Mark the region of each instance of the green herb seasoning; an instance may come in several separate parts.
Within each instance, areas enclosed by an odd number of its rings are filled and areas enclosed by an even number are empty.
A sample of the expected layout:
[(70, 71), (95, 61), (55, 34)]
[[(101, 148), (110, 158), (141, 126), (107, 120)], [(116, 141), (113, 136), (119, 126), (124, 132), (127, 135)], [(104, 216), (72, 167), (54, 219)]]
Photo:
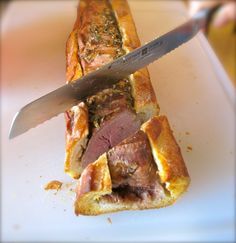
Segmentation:
[[(83, 62), (83, 66), (85, 73), (93, 70), (125, 54), (125, 52), (122, 47), (122, 37), (114, 14), (108, 1), (102, 1), (104, 8), (94, 12), (94, 14), (90, 13), (89, 17), (89, 25), (83, 35), (84, 36), (83, 40), (84, 46), (81, 52), (80, 49), (80, 57)], [(113, 113), (117, 112), (123, 108), (126, 107), (133, 110), (133, 98), (131, 94), (131, 86), (129, 80), (121, 80), (111, 88), (102, 91), (86, 99), (86, 103), (89, 107), (90, 127), (95, 129), (99, 128), (104, 120), (108, 119)]]

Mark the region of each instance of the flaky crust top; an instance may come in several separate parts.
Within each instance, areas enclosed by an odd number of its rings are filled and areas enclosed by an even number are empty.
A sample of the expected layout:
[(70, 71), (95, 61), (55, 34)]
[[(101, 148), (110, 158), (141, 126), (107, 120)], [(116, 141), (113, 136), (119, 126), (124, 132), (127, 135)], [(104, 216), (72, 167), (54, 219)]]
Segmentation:
[[(132, 94), (134, 98), (135, 102), (134, 107), (137, 113), (139, 114), (143, 121), (147, 121), (151, 117), (159, 113), (159, 109), (153, 87), (151, 82), (149, 73), (147, 67), (137, 71), (134, 74), (130, 75), (130, 80), (132, 87)], [(139, 47), (141, 45), (130, 9), (127, 1), (121, 0), (111, 0), (110, 2), (117, 20), (120, 31), (122, 36), (123, 44), (123, 48), (127, 54), (128, 53)]]

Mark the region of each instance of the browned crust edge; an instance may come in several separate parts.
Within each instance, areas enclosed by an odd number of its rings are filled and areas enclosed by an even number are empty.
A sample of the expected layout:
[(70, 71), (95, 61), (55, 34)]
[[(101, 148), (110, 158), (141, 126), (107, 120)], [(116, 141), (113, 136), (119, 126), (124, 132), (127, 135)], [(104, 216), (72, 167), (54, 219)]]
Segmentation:
[[(143, 122), (147, 121), (151, 117), (159, 113), (159, 109), (153, 87), (151, 82), (149, 73), (147, 68), (144, 68), (130, 75), (130, 80), (132, 88), (132, 94), (134, 98), (134, 107), (137, 113), (142, 118)], [(133, 18), (127, 1), (121, 0), (111, 0), (111, 5), (116, 18), (118, 23), (119, 29), (121, 33), (123, 41), (123, 48), (126, 53), (130, 52), (137, 48), (141, 45), (137, 32)]]
[[(174, 137), (168, 121), (165, 116), (155, 116), (147, 122), (143, 124), (141, 129), (147, 134), (152, 150), (153, 157), (157, 165), (159, 171), (159, 175), (162, 183), (165, 184), (165, 188), (170, 191), (171, 195), (175, 198), (185, 191), (188, 186), (190, 182), (190, 178), (182, 156), (180, 148), (177, 143)], [(161, 129), (161, 133), (159, 135), (159, 129)]]
[(78, 179), (82, 171), (79, 158), (82, 156), (82, 153), (87, 143), (87, 137), (89, 133), (88, 116), (88, 110), (86, 106), (82, 101), (81, 103), (76, 106), (72, 107), (69, 112), (73, 114), (73, 118), (74, 125), (72, 129), (68, 128), (70, 125), (71, 121), (66, 112), (65, 115), (65, 119), (67, 123), (66, 140), (66, 149), (65, 158), (64, 171), (70, 175), (73, 178)]
[[(77, 180), (80, 176), (82, 170), (80, 161), (83, 150), (86, 145), (87, 139), (89, 132), (89, 126), (88, 121), (89, 117), (88, 114), (88, 110), (85, 104), (81, 102), (80, 104), (71, 108), (70, 112), (74, 114), (74, 118), (72, 122), (78, 129), (73, 131), (73, 134), (66, 128), (66, 150), (64, 167), (64, 171), (73, 178)], [(72, 82), (77, 79), (81, 77), (83, 74), (78, 54), (79, 49), (78, 42), (78, 28), (81, 24), (80, 22), (81, 18), (80, 17), (84, 10), (86, 6), (86, 1), (81, 0), (77, 9), (77, 18), (72, 31), (69, 36), (66, 45), (66, 79), (68, 83)], [(67, 118), (65, 122), (70, 122)], [(76, 116), (79, 119), (74, 120)], [(74, 159), (76, 155), (79, 158)]]

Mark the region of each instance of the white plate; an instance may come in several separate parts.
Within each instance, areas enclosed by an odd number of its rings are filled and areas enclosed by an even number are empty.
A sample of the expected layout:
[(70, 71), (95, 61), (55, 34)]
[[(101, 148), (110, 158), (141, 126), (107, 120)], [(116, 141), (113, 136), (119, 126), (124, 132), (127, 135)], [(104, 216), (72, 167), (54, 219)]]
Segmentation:
[[(48, 181), (56, 179), (69, 183), (70, 179), (63, 171), (64, 149), (64, 134), (65, 128), (63, 114), (11, 141), (7, 138), (11, 121), (15, 113), (25, 104), (64, 83), (65, 79), (65, 42), (75, 19), (77, 2), (73, 1), (16, 1), (11, 3), (4, 16), (2, 27), (2, 86), (1, 90), (2, 114), (1, 118), (2, 166), (2, 237), (4, 241), (84, 241), (172, 241), (219, 241), (234, 240), (234, 160), (235, 156), (234, 145), (234, 89), (202, 34), (153, 64), (149, 68), (162, 113), (167, 115), (174, 131), (177, 140), (181, 140), (180, 144), (192, 181), (188, 192), (174, 205), (165, 209), (128, 212), (124, 212), (94, 217), (75, 216), (73, 212), (73, 193), (66, 188), (54, 195), (54, 193), (44, 191), (43, 187)], [(185, 10), (180, 1), (129, 1), (140, 37), (143, 43), (173, 28), (185, 20)], [(187, 153), (187, 146), (191, 146), (193, 150)], [(107, 221), (108, 216), (112, 221), (112, 225)]]

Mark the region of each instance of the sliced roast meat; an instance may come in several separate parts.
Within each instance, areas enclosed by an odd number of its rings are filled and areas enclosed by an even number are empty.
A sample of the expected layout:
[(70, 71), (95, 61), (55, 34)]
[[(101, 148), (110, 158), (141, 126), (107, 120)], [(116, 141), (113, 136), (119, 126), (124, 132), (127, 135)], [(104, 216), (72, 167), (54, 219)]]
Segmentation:
[(108, 118), (114, 114), (114, 113), (119, 112), (119, 111), (124, 109), (127, 108), (128, 104), (127, 105), (127, 100), (125, 96), (126, 95), (115, 94), (111, 94), (111, 96), (107, 98), (106, 102), (102, 103), (100, 108), (97, 108), (96, 114), (101, 117), (107, 118), (110, 119)]
[(139, 129), (141, 124), (134, 112), (128, 109), (125, 109), (120, 112), (116, 113), (108, 120), (104, 122), (98, 130), (94, 132), (88, 143), (87, 148), (83, 155), (82, 160), (82, 168), (85, 168), (89, 163), (93, 162), (102, 154), (118, 144), (123, 140), (129, 136), (134, 133)]
[(100, 93), (93, 97), (91, 97), (95, 99), (93, 101), (90, 97), (90, 100), (86, 103), (90, 103), (89, 106), (89, 114), (91, 126), (91, 133), (93, 129), (93, 127), (98, 128), (101, 126), (104, 121), (108, 120), (116, 113), (121, 111), (125, 109), (132, 109), (131, 106), (128, 95), (125, 93), (112, 93), (113, 90), (104, 90), (106, 91)]
[(145, 133), (140, 130), (109, 151), (108, 154), (108, 162), (111, 175), (112, 183), (113, 188), (122, 187), (129, 185), (131, 187), (151, 188), (156, 185), (157, 179), (157, 167), (154, 161), (152, 154), (151, 148), (147, 137)]

